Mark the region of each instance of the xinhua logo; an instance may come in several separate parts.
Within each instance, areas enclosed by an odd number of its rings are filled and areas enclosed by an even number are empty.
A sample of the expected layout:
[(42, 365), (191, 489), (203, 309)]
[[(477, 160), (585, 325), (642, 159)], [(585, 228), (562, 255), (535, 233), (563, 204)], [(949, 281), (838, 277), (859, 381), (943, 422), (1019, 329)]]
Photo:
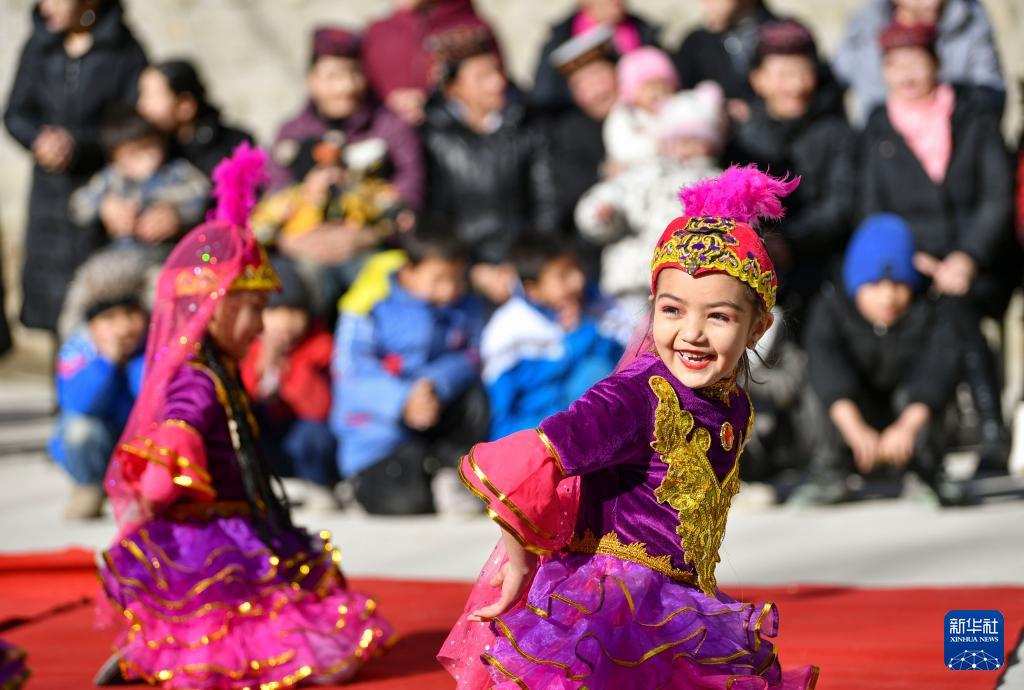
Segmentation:
[(997, 670), (1002, 666), (1004, 659), (1004, 617), (998, 610), (952, 610), (945, 615), (945, 665), (951, 670)]

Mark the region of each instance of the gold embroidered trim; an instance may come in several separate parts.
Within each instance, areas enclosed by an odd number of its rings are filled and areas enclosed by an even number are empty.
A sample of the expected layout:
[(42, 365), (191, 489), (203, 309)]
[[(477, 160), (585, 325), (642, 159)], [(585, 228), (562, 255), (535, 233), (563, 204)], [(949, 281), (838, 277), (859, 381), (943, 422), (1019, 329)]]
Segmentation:
[(256, 267), (249, 265), (245, 266), (242, 273), (232, 284), (228, 290), (233, 291), (242, 291), (246, 290), (257, 291), (270, 291), (279, 289), (281, 285), (279, 277), (270, 262), (267, 254), (262, 245), (258, 245), (260, 264)]
[(154, 441), (147, 437), (140, 437), (132, 441), (121, 445), (122, 449), (148, 461), (155, 462), (178, 474), (178, 469), (189, 471), (193, 473), (201, 480), (206, 483), (210, 483), (212, 479), (211, 475), (202, 467), (168, 447), (157, 447)]
[(726, 404), (730, 404), (731, 396), (739, 393), (739, 388), (737, 384), (738, 373), (735, 369), (730, 376), (706, 387), (695, 389), (695, 392), (706, 398), (716, 398)]
[(488, 478), (476, 462), (473, 455), (473, 449), (471, 449), (466, 457), (475, 474), (489, 491), (504, 505), (518, 517), (535, 533), (544, 539), (551, 540), (555, 538), (554, 534), (544, 531), (529, 518), (526, 513), (513, 503), (504, 492), (497, 488)]
[(611, 555), (626, 561), (633, 562), (665, 575), (675, 580), (689, 584), (695, 584), (694, 573), (673, 567), (670, 555), (654, 556), (649, 554), (645, 543), (639, 542), (624, 544), (620, 541), (618, 535), (613, 531), (604, 535), (598, 540), (592, 531), (587, 529), (581, 537), (575, 534), (566, 549), (571, 552), (579, 553)]
[(559, 454), (546, 434), (539, 426), (536, 431), (540, 439), (546, 447), (550, 455), (556, 464), (563, 477), (567, 477), (568, 475), (563, 465)]
[(661, 246), (656, 249), (651, 266), (653, 275), (659, 266), (666, 264), (677, 265), (692, 276), (702, 270), (722, 271), (748, 285), (763, 299), (767, 310), (771, 311), (776, 302), (777, 284), (773, 271), (764, 269), (755, 257), (739, 257), (736, 252), (739, 244), (730, 231), (735, 228), (735, 223), (729, 219), (714, 217), (695, 217), (690, 219), (685, 228), (679, 229)]
[(162, 422), (162, 425), (175, 427), (189, 432), (201, 438), (201, 434), (190, 424), (184, 420), (176, 419), (167, 419)]
[(486, 513), (490, 519), (496, 523), (507, 532), (525, 549), (537, 555), (544, 556), (550, 556), (552, 551), (532, 544), (514, 527), (490, 507), (491, 500), (470, 481), (464, 472), (463, 465), (460, 461), (458, 469), (459, 476), (463, 483), (473, 494), (487, 505)]
[(648, 384), (660, 400), (655, 413), (654, 441), (650, 445), (669, 467), (664, 479), (655, 492), (656, 499), (678, 511), (680, 523), (676, 530), (685, 551), (684, 562), (695, 566), (697, 586), (706, 594), (713, 597), (717, 586), (715, 571), (732, 497), (739, 491), (738, 454), (731, 470), (722, 482), (718, 481), (707, 455), (711, 445), (711, 436), (707, 429), (697, 426), (691, 413), (681, 408), (677, 394), (665, 378), (652, 375)]

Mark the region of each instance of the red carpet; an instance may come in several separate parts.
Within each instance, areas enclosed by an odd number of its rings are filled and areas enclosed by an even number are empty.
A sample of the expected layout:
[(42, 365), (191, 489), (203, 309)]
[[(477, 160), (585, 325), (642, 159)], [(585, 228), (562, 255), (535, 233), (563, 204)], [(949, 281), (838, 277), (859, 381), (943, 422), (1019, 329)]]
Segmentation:
[[(905, 688), (935, 690), (988, 690), (994, 688), (1001, 672), (962, 672), (946, 670), (943, 664), (943, 614), (952, 609), (998, 609), (1005, 615), (1007, 647), (1015, 645), (1024, 626), (1024, 588), (865, 589), (800, 586), (791, 588), (731, 587), (726, 591), (738, 598), (776, 600), (781, 612), (780, 658), (784, 664), (816, 663), (822, 668), (818, 690), (892, 690)], [(113, 633), (94, 629), (93, 597), (98, 593), (91, 552), (73, 550), (67, 552), (0, 557), (0, 636), (26, 650), (33, 674), (28, 690), (85, 690), (91, 686), (92, 675), (109, 653)], [(469, 587), (463, 583), (434, 583), (385, 580), (353, 580), (356, 587), (374, 595), (403, 638), (393, 650), (367, 667), (349, 688), (365, 690), (446, 690), (454, 686), (433, 658), (454, 618), (460, 613)]]

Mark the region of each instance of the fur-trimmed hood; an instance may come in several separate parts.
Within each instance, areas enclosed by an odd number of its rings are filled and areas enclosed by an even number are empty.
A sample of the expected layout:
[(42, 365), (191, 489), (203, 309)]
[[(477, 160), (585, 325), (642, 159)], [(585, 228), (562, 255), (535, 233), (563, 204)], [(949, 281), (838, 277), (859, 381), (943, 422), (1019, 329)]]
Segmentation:
[(65, 339), (83, 322), (88, 311), (97, 304), (136, 298), (147, 312), (151, 309), (155, 293), (156, 279), (160, 267), (159, 263), (149, 250), (131, 248), (116, 248), (101, 251), (93, 255), (79, 267), (70, 285), (63, 304), (58, 327), (61, 338)]

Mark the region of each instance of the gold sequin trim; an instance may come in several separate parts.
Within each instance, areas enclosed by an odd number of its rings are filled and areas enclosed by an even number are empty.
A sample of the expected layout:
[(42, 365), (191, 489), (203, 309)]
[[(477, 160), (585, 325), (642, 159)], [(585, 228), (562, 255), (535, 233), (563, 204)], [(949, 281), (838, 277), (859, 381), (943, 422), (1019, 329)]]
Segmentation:
[(648, 383), (659, 399), (655, 414), (654, 440), (651, 446), (668, 466), (666, 476), (655, 492), (656, 499), (678, 511), (679, 525), (676, 530), (685, 551), (684, 562), (695, 566), (697, 586), (706, 594), (713, 597), (717, 587), (715, 573), (732, 498), (741, 489), (738, 474), (738, 452), (732, 468), (723, 481), (719, 483), (707, 454), (711, 444), (711, 436), (707, 429), (697, 426), (691, 413), (681, 408), (677, 394), (665, 378), (652, 375)]
[(614, 556), (623, 560), (633, 562), (665, 575), (677, 581), (693, 585), (695, 581), (694, 573), (673, 567), (670, 555), (654, 556), (648, 553), (646, 544), (642, 542), (623, 544), (614, 531), (609, 532), (598, 539), (589, 528), (582, 536), (574, 535), (567, 548), (570, 552), (590, 554), (601, 554)]
[(713, 217), (695, 217), (690, 220), (685, 228), (675, 231), (668, 241), (657, 249), (652, 260), (652, 274), (662, 264), (675, 264), (692, 275), (702, 270), (722, 271), (748, 285), (762, 298), (768, 311), (775, 306), (777, 291), (777, 284), (774, 272), (763, 268), (755, 257), (739, 257), (736, 251), (739, 244), (733, 235), (728, 232), (736, 226), (727, 227), (729, 219)]

